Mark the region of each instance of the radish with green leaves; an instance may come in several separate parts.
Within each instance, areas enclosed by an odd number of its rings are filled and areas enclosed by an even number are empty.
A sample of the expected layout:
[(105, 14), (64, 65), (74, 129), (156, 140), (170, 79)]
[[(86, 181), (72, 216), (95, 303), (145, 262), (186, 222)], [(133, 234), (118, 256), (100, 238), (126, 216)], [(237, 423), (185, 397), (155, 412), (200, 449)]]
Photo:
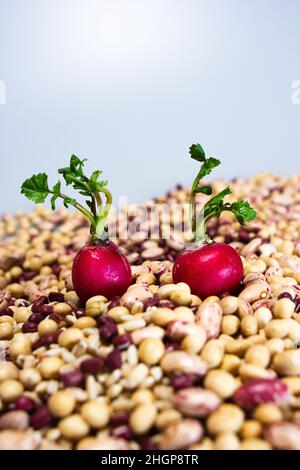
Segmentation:
[(234, 292), (241, 283), (243, 276), (243, 266), (240, 256), (234, 248), (224, 243), (214, 243), (206, 233), (206, 225), (209, 220), (220, 216), (223, 211), (229, 211), (233, 213), (239, 223), (243, 225), (248, 221), (255, 219), (256, 213), (247, 201), (241, 200), (232, 203), (224, 202), (224, 198), (232, 192), (229, 186), (222, 191), (208, 200), (197, 214), (196, 195), (200, 193), (210, 196), (213, 189), (208, 185), (199, 185), (200, 181), (206, 176), (210, 174), (212, 170), (220, 164), (219, 160), (211, 157), (207, 158), (203, 149), (200, 144), (195, 144), (190, 147), (190, 156), (202, 165), (192, 185), (190, 199), (190, 215), (192, 230), (194, 234), (194, 244), (188, 247), (176, 257), (173, 269), (173, 278), (175, 283), (184, 282), (189, 285), (193, 293), (204, 299), (208, 296)]
[(26, 197), (36, 203), (43, 203), (47, 197), (51, 195), (51, 206), (54, 211), (57, 199), (62, 199), (65, 207), (73, 206), (83, 214), (90, 222), (90, 240), (77, 254), (74, 260), (72, 270), (72, 277), (75, 291), (83, 303), (93, 296), (100, 294), (110, 299), (114, 296), (122, 295), (127, 289), (131, 283), (132, 278), (130, 265), (126, 257), (113, 242), (108, 239), (107, 219), (112, 202), (112, 196), (107, 187), (107, 181), (100, 181), (101, 171), (94, 171), (90, 177), (86, 176), (83, 171), (85, 160), (81, 160), (72, 154), (69, 166), (58, 170), (58, 173), (62, 175), (67, 185), (70, 185), (82, 195), (86, 197), (87, 208), (71, 197), (67, 196), (61, 192), (61, 182), (59, 181), (50, 189), (48, 185), (48, 176), (44, 173), (36, 174), (22, 183), (21, 191)]

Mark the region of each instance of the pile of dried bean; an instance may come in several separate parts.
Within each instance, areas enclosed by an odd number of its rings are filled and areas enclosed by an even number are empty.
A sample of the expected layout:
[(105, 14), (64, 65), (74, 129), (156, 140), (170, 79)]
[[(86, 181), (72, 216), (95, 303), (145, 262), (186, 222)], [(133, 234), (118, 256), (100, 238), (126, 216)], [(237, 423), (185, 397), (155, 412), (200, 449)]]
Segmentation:
[[(182, 206), (188, 199), (188, 191), (179, 186), (165, 196), (152, 201), (174, 206), (171, 222), (175, 235), (168, 239), (157, 237), (144, 240), (141, 232), (133, 232), (127, 240), (118, 240), (132, 263), (133, 284), (123, 296), (109, 301), (101, 295), (89, 299), (85, 307), (81, 306), (71, 283), (71, 265), (76, 252), (88, 238), (88, 228), (80, 215), (38, 207), (30, 214), (2, 215), (0, 226), (0, 449), (193, 449), (231, 449), (235, 450), (278, 449), (300, 449), (300, 296), (300, 176), (285, 178), (264, 174), (245, 180), (232, 181), (234, 197), (249, 199), (258, 212), (257, 220), (242, 228), (233, 220), (230, 213), (222, 214), (219, 222), (210, 224), (209, 233), (216, 241), (228, 242), (240, 252), (244, 266), (244, 282), (237, 294), (200, 299), (183, 283), (175, 285), (172, 279), (172, 263), (177, 253), (192, 237), (188, 230), (180, 233)], [(119, 216), (119, 232), (137, 207), (132, 206)], [(221, 190), (225, 182), (217, 180), (213, 185), (214, 190)], [(169, 220), (161, 216), (158, 234)]]

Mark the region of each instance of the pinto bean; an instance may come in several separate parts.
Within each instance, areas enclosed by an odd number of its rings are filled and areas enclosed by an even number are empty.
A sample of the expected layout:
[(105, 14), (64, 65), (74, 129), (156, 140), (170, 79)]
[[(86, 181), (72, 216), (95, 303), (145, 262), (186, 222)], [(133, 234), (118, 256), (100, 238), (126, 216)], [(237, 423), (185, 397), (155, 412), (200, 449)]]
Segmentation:
[(190, 373), (202, 376), (206, 373), (207, 369), (207, 365), (199, 356), (186, 353), (182, 351), (173, 351), (166, 354), (161, 361), (161, 367), (164, 372), (169, 373), (173, 372)]
[(190, 419), (186, 419), (174, 424), (170, 426), (161, 434), (160, 434), (156, 440), (156, 442), (160, 450), (175, 450), (184, 449), (198, 442), (202, 437), (204, 432), (201, 423), (197, 420)]
[(221, 329), (222, 315), (222, 309), (219, 303), (214, 301), (210, 302), (210, 301), (204, 303), (198, 307), (196, 315), (196, 323), (202, 326), (206, 332), (208, 339), (215, 338), (219, 335)]
[(269, 427), (267, 431), (266, 436), (267, 440), (271, 443), (274, 448), (280, 450), (300, 450), (300, 425), (289, 422), (276, 422)]
[(193, 387), (183, 389), (177, 392), (174, 397), (174, 406), (185, 415), (192, 417), (204, 417), (208, 415), (219, 407), (220, 403), (220, 399), (214, 392), (200, 388)]
[(0, 450), (35, 450), (41, 441), (41, 437), (36, 433), (31, 430), (4, 430), (0, 432)]
[(0, 429), (18, 429), (20, 430), (28, 428), (29, 424), (29, 418), (28, 414), (24, 411), (18, 410), (14, 410), (7, 412), (0, 417)]
[(260, 299), (266, 299), (269, 297), (270, 293), (270, 287), (268, 283), (266, 282), (261, 281), (259, 282), (251, 283), (245, 287), (241, 293), (239, 294), (239, 298), (245, 301), (250, 303), (250, 304)]
[(132, 332), (131, 335), (134, 344), (138, 344), (142, 341), (147, 338), (152, 338), (161, 339), (163, 338), (165, 334), (165, 330), (162, 328), (158, 326), (154, 325), (150, 325), (140, 329), (138, 329)]
[(172, 339), (176, 341), (178, 341), (184, 338), (185, 336), (190, 335), (200, 336), (203, 340), (203, 345), (206, 340), (207, 337), (206, 332), (202, 326), (200, 325), (195, 324), (186, 322), (175, 321), (170, 323), (169, 322), (167, 329), (167, 335)]

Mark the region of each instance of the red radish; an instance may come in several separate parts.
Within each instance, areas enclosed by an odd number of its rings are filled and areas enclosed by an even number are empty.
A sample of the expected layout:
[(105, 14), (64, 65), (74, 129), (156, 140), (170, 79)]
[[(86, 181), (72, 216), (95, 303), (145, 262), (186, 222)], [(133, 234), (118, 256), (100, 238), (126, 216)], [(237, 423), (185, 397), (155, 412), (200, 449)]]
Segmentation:
[[(58, 173), (63, 175), (65, 182), (87, 198), (85, 207), (72, 198), (61, 193), (61, 184), (59, 180), (51, 190), (48, 185), (48, 176), (44, 173), (39, 173), (24, 181), (21, 191), (24, 195), (36, 203), (44, 202), (47, 196), (51, 195), (51, 205), (54, 210), (57, 198), (62, 198), (65, 206), (72, 205), (88, 219), (91, 225), (91, 239), (77, 254), (74, 260), (72, 271), (72, 278), (75, 290), (82, 302), (86, 302), (90, 297), (97, 295), (103, 295), (109, 299), (115, 296), (121, 296), (128, 289), (132, 279), (130, 266), (126, 257), (114, 243), (109, 240), (107, 232), (106, 221), (112, 202), (112, 197), (105, 181), (98, 181), (102, 171), (94, 171), (90, 177), (86, 177), (83, 172), (84, 161), (72, 154), (69, 167), (59, 169)], [(103, 204), (101, 194), (105, 196), (105, 204)]]
[(85, 301), (99, 293), (110, 299), (115, 296), (122, 295), (127, 289), (131, 282), (132, 277), (129, 262), (114, 243), (110, 241), (105, 245), (96, 245), (90, 242), (82, 248), (77, 254), (74, 260), (72, 270), (72, 278), (75, 291), (81, 300)]
[(173, 278), (175, 283), (184, 282), (190, 286), (192, 292), (201, 298), (205, 298), (212, 295), (218, 295), (227, 292), (234, 292), (241, 282), (243, 277), (243, 265), (240, 257), (236, 251), (230, 246), (223, 243), (210, 243), (194, 249), (187, 249), (179, 254), (175, 261), (173, 269)]
[(247, 221), (251, 221), (256, 217), (256, 213), (251, 207), (247, 201), (239, 201), (231, 203), (224, 203), (224, 198), (231, 193), (231, 189), (228, 187), (207, 201), (201, 209), (199, 217), (197, 216), (196, 197), (197, 193), (208, 195), (213, 194), (210, 185), (199, 186), (200, 180), (211, 173), (212, 169), (220, 164), (220, 161), (214, 158), (206, 158), (204, 151), (199, 144), (195, 144), (190, 147), (191, 158), (202, 163), (200, 170), (192, 185), (190, 200), (191, 223), (196, 243), (183, 251), (176, 258), (173, 269), (173, 278), (175, 283), (184, 282), (190, 286), (192, 292), (202, 298), (210, 296), (234, 292), (241, 283), (243, 276), (243, 265), (240, 256), (234, 248), (224, 243), (215, 243), (210, 240), (205, 231), (207, 221), (211, 218), (220, 216), (223, 211), (231, 211), (242, 225)]

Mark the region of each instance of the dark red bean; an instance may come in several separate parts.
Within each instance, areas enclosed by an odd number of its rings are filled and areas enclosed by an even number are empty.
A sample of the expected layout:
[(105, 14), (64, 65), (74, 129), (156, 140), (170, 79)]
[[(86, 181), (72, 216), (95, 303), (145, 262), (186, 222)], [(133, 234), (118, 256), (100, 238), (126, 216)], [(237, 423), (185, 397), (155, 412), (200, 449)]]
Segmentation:
[(48, 304), (49, 302), (48, 297), (44, 295), (42, 295), (38, 297), (37, 301), (42, 304)]
[(171, 378), (171, 384), (174, 390), (179, 390), (185, 388), (193, 387), (194, 383), (194, 382), (191, 377), (181, 374), (183, 375), (176, 375)]
[(239, 233), (239, 241), (243, 243), (249, 243), (250, 239), (250, 236), (248, 232), (244, 230), (240, 230)]
[(22, 275), (23, 280), (26, 281), (32, 280), (32, 279), (38, 275), (38, 273), (34, 271), (24, 271)]
[(167, 351), (174, 351), (179, 350), (181, 349), (179, 344), (168, 339), (167, 339), (163, 342), (165, 343), (165, 347)]
[(120, 350), (122, 350), (126, 349), (133, 343), (132, 338), (130, 334), (125, 334), (121, 335), (117, 335), (112, 338), (112, 344)]
[(25, 333), (32, 333), (36, 331), (37, 331), (37, 324), (32, 322), (25, 322), (22, 326), (22, 332)]
[(51, 333), (46, 334), (40, 338), (33, 344), (32, 349), (34, 350), (40, 348), (38, 347), (47, 346), (56, 343), (57, 343), (59, 335), (60, 335), (61, 331), (62, 330), (58, 330), (58, 331)]
[(110, 421), (111, 426), (115, 427), (119, 426), (126, 425), (129, 423), (129, 413), (124, 411), (119, 411), (121, 412), (117, 412), (111, 416)]
[(120, 305), (120, 298), (118, 295), (117, 297), (113, 297), (109, 303), (107, 307), (108, 309), (108, 310)]
[(30, 425), (35, 429), (40, 429), (47, 426), (51, 424), (52, 420), (52, 418), (46, 406), (40, 406), (34, 413), (31, 417), (30, 420)]
[(0, 313), (0, 316), (6, 315), (12, 317), (13, 317), (14, 312), (13, 311), (13, 310), (9, 308), (7, 308), (3, 309)]
[(64, 321), (64, 317), (63, 317), (60, 315), (55, 313), (51, 313), (53, 314), (50, 314), (48, 318), (54, 321), (59, 324), (60, 323), (63, 321)]
[(151, 438), (146, 436), (144, 436), (139, 439), (139, 442), (142, 450), (146, 450), (149, 451), (154, 450), (158, 450), (158, 448)]
[(52, 270), (52, 271), (55, 276), (59, 276), (60, 272), (61, 272), (61, 268), (59, 264), (57, 263), (55, 263), (51, 266)]
[(80, 370), (75, 370), (70, 372), (69, 372), (62, 375), (61, 378), (61, 379), (63, 383), (66, 387), (77, 387), (83, 385), (84, 375)]
[(49, 304), (45, 305), (41, 305), (39, 309), (38, 308), (38, 313), (39, 313), (45, 316), (49, 315), (53, 313), (53, 306)]
[(107, 315), (106, 316), (102, 316), (98, 317), (97, 322), (97, 324), (99, 328), (104, 326), (107, 325), (111, 325), (111, 324), (115, 325), (116, 323), (116, 321), (111, 317)]
[(121, 368), (122, 362), (120, 350), (116, 349), (111, 352), (110, 352), (106, 358), (106, 364), (110, 371)]
[(114, 437), (118, 438), (122, 438), (128, 441), (133, 438), (133, 434), (129, 426), (124, 425), (115, 428), (111, 431), (111, 435)]
[(15, 402), (15, 409), (25, 411), (29, 413), (33, 412), (36, 408), (36, 403), (32, 398), (25, 396), (21, 396), (17, 398)]
[(283, 298), (287, 298), (293, 301), (293, 298), (290, 293), (286, 292), (282, 292), (278, 297), (278, 301), (279, 300)]
[(48, 298), (50, 302), (60, 302), (60, 303), (64, 302), (64, 294), (57, 292), (50, 292), (48, 296)]
[(113, 323), (109, 323), (111, 324), (107, 324), (101, 327), (100, 332), (100, 336), (101, 340), (105, 343), (109, 343), (113, 337), (114, 336), (118, 334), (118, 330), (116, 325)]
[(100, 357), (96, 357), (98, 358), (93, 358), (85, 360), (80, 364), (80, 368), (83, 373), (89, 374), (96, 375), (102, 371), (104, 367), (104, 360)]
[(227, 244), (231, 243), (234, 239), (232, 235), (228, 234), (227, 233), (224, 237), (224, 242)]
[(32, 322), (37, 324), (41, 322), (44, 318), (40, 313), (33, 313), (33, 315), (32, 313), (28, 319), (29, 322)]

